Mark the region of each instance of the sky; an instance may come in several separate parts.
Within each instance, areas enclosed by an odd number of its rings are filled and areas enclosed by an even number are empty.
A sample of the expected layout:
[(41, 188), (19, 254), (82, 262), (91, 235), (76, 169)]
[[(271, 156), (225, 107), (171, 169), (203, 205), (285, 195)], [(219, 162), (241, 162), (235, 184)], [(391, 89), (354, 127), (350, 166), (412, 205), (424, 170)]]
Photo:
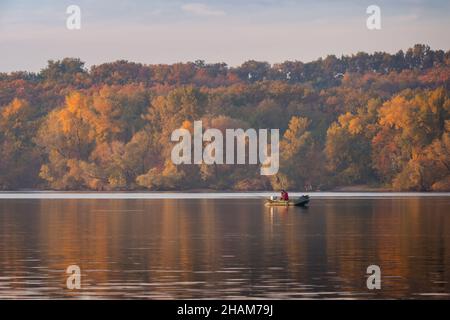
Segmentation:
[[(337, 55), (381, 51), (393, 53), (420, 43), (428, 44), (434, 49), (450, 50), (450, 0), (278, 0), (124, 0), (0, 0), (0, 72), (25, 71), (36, 72), (45, 67), (49, 59), (56, 60), (66, 57), (78, 57), (89, 66), (119, 60), (126, 60), (148, 64), (171, 63), (204, 60), (208, 63), (224, 62), (233, 67), (251, 59), (276, 63), (290, 60), (311, 61), (329, 54)], [(69, 5), (78, 5), (81, 10), (81, 30), (68, 30), (66, 26), (67, 15), (66, 10)], [(367, 15), (366, 10), (369, 5), (378, 5), (381, 10), (381, 30), (369, 30), (366, 26)]]

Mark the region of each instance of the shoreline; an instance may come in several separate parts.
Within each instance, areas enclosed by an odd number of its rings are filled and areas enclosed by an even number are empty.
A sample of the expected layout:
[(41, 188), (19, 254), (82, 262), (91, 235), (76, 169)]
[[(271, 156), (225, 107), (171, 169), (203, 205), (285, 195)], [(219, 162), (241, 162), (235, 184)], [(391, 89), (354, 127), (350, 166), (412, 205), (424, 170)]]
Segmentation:
[[(175, 200), (190, 199), (196, 199), (200, 200), (205, 199), (264, 199), (269, 197), (278, 195), (278, 192), (138, 192), (70, 192), (48, 191), (30, 191), (26, 192), (0, 192), (0, 200), (20, 200), (43, 199), (56, 200), (60, 199), (87, 200), (155, 200), (173, 199)], [(327, 198), (343, 199), (348, 198), (357, 199), (386, 198), (393, 199), (397, 198), (428, 197), (450, 197), (450, 192), (341, 192), (314, 192), (302, 193), (290, 192), (291, 197), (296, 197), (307, 193), (312, 199)]]

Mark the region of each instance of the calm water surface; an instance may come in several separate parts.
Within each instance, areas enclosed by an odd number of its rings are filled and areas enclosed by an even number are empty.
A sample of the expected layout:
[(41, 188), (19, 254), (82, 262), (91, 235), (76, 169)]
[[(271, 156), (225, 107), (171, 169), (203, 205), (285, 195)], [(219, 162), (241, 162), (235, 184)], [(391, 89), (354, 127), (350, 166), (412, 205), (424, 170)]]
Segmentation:
[[(273, 298), (288, 299), (311, 298), (413, 298), (450, 299), (450, 197), (417, 197), (374, 198), (313, 198), (309, 208), (266, 208), (260, 199), (0, 199), (0, 298), (230, 298)], [(373, 264), (380, 265), (382, 273), (382, 289), (375, 292), (366, 288), (366, 268)], [(65, 288), (67, 267), (74, 264), (79, 265), (82, 271), (82, 290), (72, 291)]]

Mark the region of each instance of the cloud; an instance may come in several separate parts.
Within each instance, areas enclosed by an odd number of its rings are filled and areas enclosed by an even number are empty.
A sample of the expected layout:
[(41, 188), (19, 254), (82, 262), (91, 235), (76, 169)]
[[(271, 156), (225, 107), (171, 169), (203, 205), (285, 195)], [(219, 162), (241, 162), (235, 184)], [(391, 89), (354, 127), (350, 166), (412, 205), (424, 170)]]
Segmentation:
[(221, 16), (225, 15), (225, 12), (220, 10), (216, 10), (207, 6), (207, 5), (200, 3), (189, 3), (182, 6), (181, 9), (186, 12), (197, 15), (204, 16)]

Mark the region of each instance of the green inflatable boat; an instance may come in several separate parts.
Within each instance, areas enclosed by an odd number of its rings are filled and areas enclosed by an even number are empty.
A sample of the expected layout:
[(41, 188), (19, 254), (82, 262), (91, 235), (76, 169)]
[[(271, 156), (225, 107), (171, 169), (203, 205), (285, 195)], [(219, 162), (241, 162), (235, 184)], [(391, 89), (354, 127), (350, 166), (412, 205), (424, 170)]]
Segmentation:
[(308, 195), (304, 195), (300, 197), (290, 197), (289, 201), (286, 201), (278, 199), (267, 199), (265, 205), (268, 206), (304, 206), (309, 203), (309, 197)]

